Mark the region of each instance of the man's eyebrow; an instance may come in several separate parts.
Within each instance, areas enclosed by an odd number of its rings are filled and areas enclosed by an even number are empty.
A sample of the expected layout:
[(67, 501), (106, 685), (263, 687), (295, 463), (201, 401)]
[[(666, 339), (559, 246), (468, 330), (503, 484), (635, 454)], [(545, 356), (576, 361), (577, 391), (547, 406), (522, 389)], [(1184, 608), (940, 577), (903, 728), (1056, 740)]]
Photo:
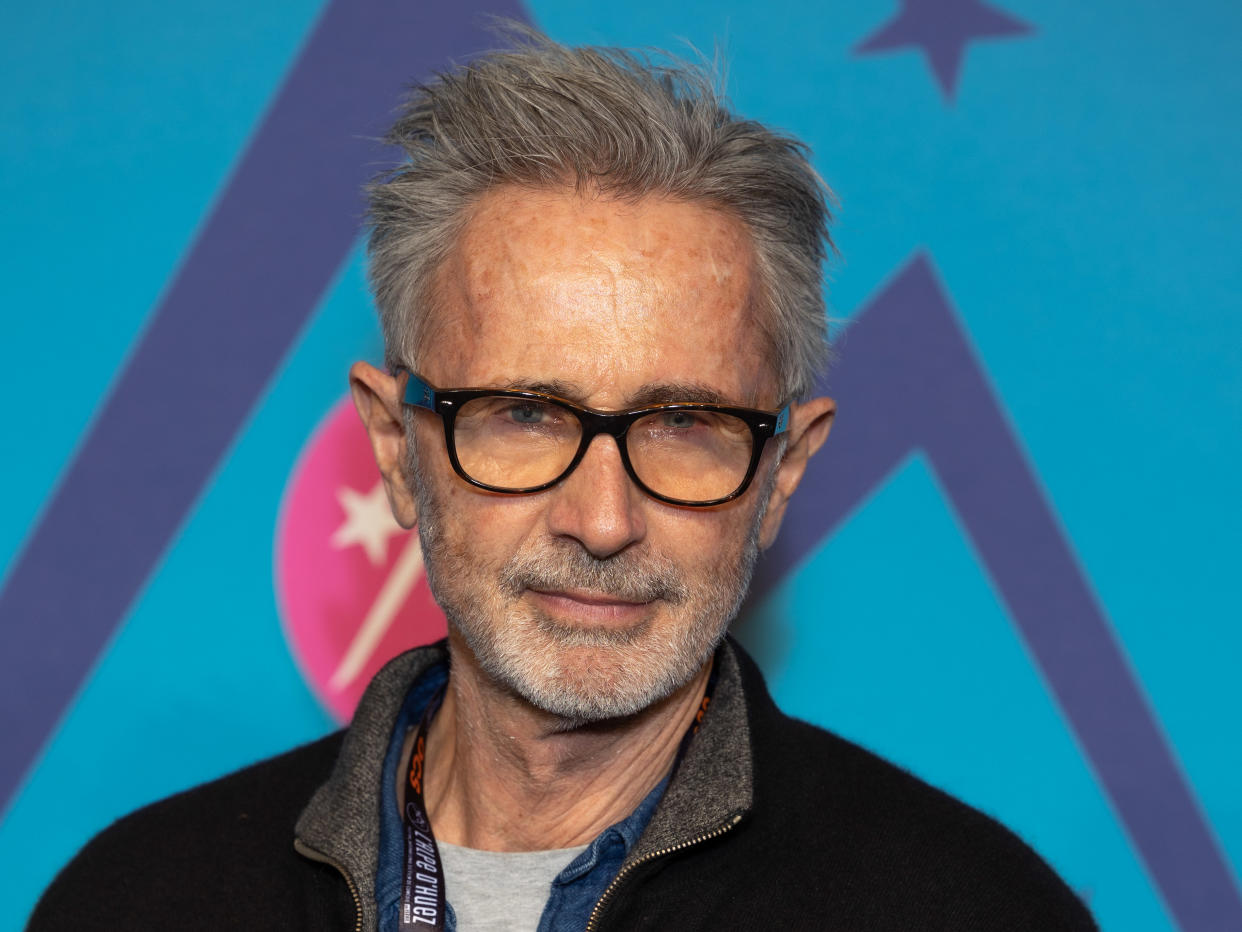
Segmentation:
[(720, 404), (724, 405), (737, 404), (735, 400), (728, 398), (718, 391), (700, 383), (690, 382), (658, 382), (646, 384), (628, 399), (628, 406), (637, 407), (653, 404), (686, 403)]
[[(653, 404), (690, 403), (737, 405), (738, 401), (727, 397), (717, 390), (701, 383), (686, 381), (649, 382), (625, 400), (624, 408), (635, 408)], [(589, 394), (579, 383), (558, 379), (545, 380), (539, 379), (518, 378), (506, 381), (501, 388), (506, 390), (527, 391), (557, 396), (583, 405)]]
[(556, 396), (571, 401), (579, 402), (586, 396), (586, 392), (576, 383), (558, 379), (545, 380), (537, 379), (518, 378), (508, 381), (500, 387), (504, 390), (533, 392)]

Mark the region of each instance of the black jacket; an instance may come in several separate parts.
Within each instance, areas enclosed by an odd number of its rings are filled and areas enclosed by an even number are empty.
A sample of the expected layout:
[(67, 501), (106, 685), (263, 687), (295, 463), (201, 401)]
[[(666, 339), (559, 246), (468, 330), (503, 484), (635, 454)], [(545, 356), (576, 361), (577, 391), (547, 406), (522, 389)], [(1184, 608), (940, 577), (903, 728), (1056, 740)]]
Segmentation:
[[(1034, 851), (998, 823), (843, 739), (785, 716), (772, 703), (756, 665), (731, 641), (718, 654), (719, 679), (711, 709), (645, 832), (592, 916), (593, 930), (1084, 930), (1096, 928), (1086, 908)], [(349, 729), (140, 810), (101, 833), (62, 871), (37, 905), (30, 932), (70, 929), (374, 929), (373, 879), (378, 829), (379, 769), (400, 701), (413, 678), (442, 655), (438, 647), (403, 654), (376, 677)]]

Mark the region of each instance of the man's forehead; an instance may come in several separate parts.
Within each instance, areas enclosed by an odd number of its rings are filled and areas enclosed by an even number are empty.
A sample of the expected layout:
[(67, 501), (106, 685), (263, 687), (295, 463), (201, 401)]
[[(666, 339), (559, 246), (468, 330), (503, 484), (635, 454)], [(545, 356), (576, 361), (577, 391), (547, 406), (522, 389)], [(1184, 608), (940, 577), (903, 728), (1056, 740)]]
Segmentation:
[(605, 392), (608, 406), (664, 400), (676, 390), (683, 399), (756, 405), (768, 368), (753, 310), (753, 245), (738, 221), (704, 205), (661, 198), (626, 201), (584, 198), (573, 193), (505, 191), (492, 194), (476, 210), (442, 268), (436, 305), (421, 356), (441, 363), (449, 380), (502, 388), (502, 382), (559, 383), (563, 390), (552, 393), (587, 402)]
[[(749, 264), (751, 237), (744, 223), (727, 208), (709, 201), (685, 199), (658, 193), (635, 196), (621, 196), (581, 190), (570, 186), (558, 188), (534, 188), (503, 184), (487, 192), (474, 203), (460, 236), (468, 256), (475, 256), (486, 240), (516, 254), (529, 255), (532, 247), (547, 251), (610, 248), (655, 257), (665, 250), (705, 260), (715, 274), (726, 270), (712, 265), (709, 250), (742, 247), (737, 256)], [(684, 237), (687, 229), (696, 233), (693, 242)]]

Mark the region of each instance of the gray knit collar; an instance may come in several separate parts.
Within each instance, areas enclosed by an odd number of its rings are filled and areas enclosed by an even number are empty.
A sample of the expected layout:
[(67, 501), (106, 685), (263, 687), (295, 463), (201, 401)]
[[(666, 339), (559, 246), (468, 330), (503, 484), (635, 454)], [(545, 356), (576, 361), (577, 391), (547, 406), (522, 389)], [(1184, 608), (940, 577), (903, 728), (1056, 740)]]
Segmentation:
[(402, 653), (384, 666), (368, 685), (342, 742), (341, 749), (329, 779), (317, 790), (295, 824), (296, 839), (344, 870), (359, 896), (363, 930), (375, 930), (378, 922), (375, 898), (375, 878), (378, 862), (383, 764), (401, 708), (410, 686), (432, 665), (448, 660), (443, 642)]
[[(383, 764), (403, 702), (410, 687), (430, 666), (448, 661), (444, 642), (408, 651), (391, 660), (370, 682), (356, 711), (329, 779), (316, 792), (295, 823), (296, 840), (345, 871), (360, 899), (363, 929), (376, 930), (375, 878), (378, 862)], [(752, 751), (740, 672), (732, 640), (727, 640), (716, 653), (717, 683), (709, 711), (641, 838), (627, 856), (627, 863), (715, 831), (751, 807), (753, 792)]]
[(626, 864), (644, 859), (658, 852), (716, 832), (753, 807), (753, 764), (746, 703), (734, 642), (728, 638), (716, 652), (717, 681), (714, 695), (700, 728), (639, 841), (627, 855)]

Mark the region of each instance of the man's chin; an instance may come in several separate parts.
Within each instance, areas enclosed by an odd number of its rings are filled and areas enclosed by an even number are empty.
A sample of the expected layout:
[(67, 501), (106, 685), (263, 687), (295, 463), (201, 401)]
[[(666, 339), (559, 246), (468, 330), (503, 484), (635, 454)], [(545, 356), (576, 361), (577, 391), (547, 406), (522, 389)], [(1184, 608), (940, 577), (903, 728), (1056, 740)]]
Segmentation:
[(699, 667), (653, 643), (650, 621), (623, 628), (590, 626), (568, 626), (543, 620), (529, 627), (526, 634), (475, 651), (478, 662), (489, 676), (536, 708), (575, 723), (588, 723), (633, 716), (663, 699), (691, 680)]
[(534, 623), (548, 649), (573, 653), (631, 648), (650, 635), (654, 621), (649, 615), (627, 624), (603, 624), (565, 621), (540, 613), (536, 613)]

